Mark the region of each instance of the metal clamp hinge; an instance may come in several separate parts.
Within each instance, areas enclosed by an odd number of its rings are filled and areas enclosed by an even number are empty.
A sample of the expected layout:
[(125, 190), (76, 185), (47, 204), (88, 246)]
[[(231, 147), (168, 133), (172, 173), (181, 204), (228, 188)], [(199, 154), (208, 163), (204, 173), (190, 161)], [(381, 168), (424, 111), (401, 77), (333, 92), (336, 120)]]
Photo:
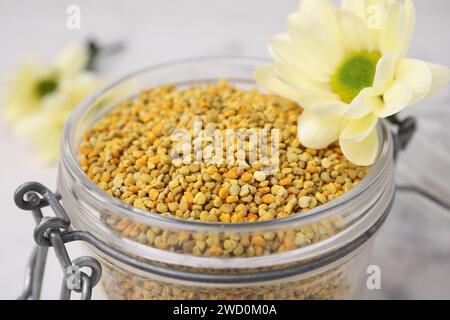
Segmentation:
[[(35, 247), (29, 260), (26, 273), (24, 290), (18, 299), (27, 300), (39, 300), (41, 293), (43, 276), (49, 247), (53, 248), (57, 257), (63, 272), (63, 279), (61, 287), (60, 299), (65, 300), (70, 299), (72, 291), (79, 292), (81, 300), (90, 300), (93, 287), (100, 281), (102, 270), (98, 261), (92, 257), (84, 256), (71, 260), (65, 245), (65, 235), (70, 233), (70, 220), (60, 202), (62, 196), (54, 193), (40, 183), (34, 182), (30, 182), (20, 186), (15, 193), (14, 199), (17, 206), (24, 210), (31, 211), (36, 222), (36, 226), (34, 232)], [(41, 210), (46, 207), (50, 207), (55, 216), (50, 217), (48, 216), (44, 217)], [(90, 269), (90, 272), (86, 273), (86, 269)]]
[(417, 130), (417, 120), (413, 117), (408, 117), (401, 121), (397, 116), (393, 116), (386, 119), (391, 123), (393, 131), (394, 145), (394, 158), (397, 159), (398, 153), (401, 151), (405, 150), (408, 146)]

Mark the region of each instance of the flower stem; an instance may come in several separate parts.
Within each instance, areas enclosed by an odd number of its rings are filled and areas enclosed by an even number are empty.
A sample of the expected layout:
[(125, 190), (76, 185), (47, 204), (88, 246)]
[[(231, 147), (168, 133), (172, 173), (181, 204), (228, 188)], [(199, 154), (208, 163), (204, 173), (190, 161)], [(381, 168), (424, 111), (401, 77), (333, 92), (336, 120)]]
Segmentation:
[(88, 53), (89, 57), (88, 62), (86, 66), (86, 70), (91, 71), (96, 71), (98, 68), (98, 64), (100, 57), (109, 55), (113, 55), (119, 53), (124, 50), (125, 47), (123, 42), (116, 42), (111, 44), (105, 45), (101, 45), (95, 40), (90, 39), (87, 43)]

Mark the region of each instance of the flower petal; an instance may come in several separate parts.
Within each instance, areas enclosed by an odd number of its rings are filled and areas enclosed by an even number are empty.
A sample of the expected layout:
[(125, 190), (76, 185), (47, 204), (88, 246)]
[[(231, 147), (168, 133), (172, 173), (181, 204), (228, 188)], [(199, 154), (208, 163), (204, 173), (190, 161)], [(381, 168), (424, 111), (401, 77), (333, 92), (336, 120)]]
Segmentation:
[(375, 110), (376, 115), (379, 117), (385, 118), (393, 115), (399, 112), (409, 105), (414, 97), (414, 93), (413, 89), (409, 83), (406, 81), (395, 80), (389, 88), (384, 94), (383, 99), (385, 103), (382, 107)]
[(298, 101), (298, 96), (297, 92), (279, 79), (274, 71), (273, 66), (264, 66), (256, 69), (255, 74), (255, 78), (259, 85), (267, 89), (273, 93), (290, 100), (294, 101)]
[(431, 96), (435, 94), (450, 82), (450, 70), (446, 67), (440, 65), (428, 63), (424, 63), (428, 66), (432, 74), (432, 82), (429, 94), (428, 96)]
[(380, 50), (379, 45), (380, 34), (383, 27), (386, 23), (387, 10), (393, 0), (342, 0), (341, 5), (343, 9), (351, 12), (358, 16), (365, 24), (369, 30), (370, 35), (373, 40), (377, 45), (377, 50)]
[(378, 136), (376, 127), (364, 140), (357, 142), (340, 138), (340, 146), (343, 153), (348, 160), (357, 165), (364, 166), (369, 166), (373, 164), (377, 156), (379, 147), (379, 143)]
[(267, 89), (273, 93), (298, 103), (306, 110), (311, 110), (318, 116), (325, 118), (336, 117), (344, 115), (348, 109), (348, 105), (340, 100), (338, 96), (331, 92), (317, 87), (313, 84), (309, 84), (305, 79), (302, 79), (301, 75), (292, 74), (287, 67), (281, 63), (275, 63), (275, 66), (266, 66), (258, 68), (255, 72), (255, 78), (259, 85)]
[(298, 133), (299, 141), (306, 147), (314, 149), (321, 149), (326, 147), (332, 143), (338, 140), (342, 122), (341, 118), (325, 119), (318, 117), (313, 113), (305, 110), (300, 117), (298, 123)]
[(375, 128), (378, 121), (378, 117), (373, 113), (371, 113), (362, 118), (348, 121), (347, 121), (342, 130), (340, 136), (341, 139), (347, 140), (355, 142), (359, 142), (363, 140), (368, 137), (368, 136), (373, 130)]
[(382, 94), (392, 82), (394, 78), (395, 71), (396, 65), (396, 59), (392, 53), (388, 53), (383, 55), (378, 62), (375, 76), (373, 85), (374, 91), (378, 94)]
[(59, 144), (61, 132), (69, 112), (60, 112), (42, 110), (25, 118), (14, 127), (14, 132), (19, 138), (29, 140), (36, 152), (39, 160), (47, 164), (53, 164), (59, 159)]
[(391, 53), (398, 54), (399, 27), (402, 16), (402, 7), (400, 3), (396, 1), (393, 4), (389, 6), (385, 23), (382, 27), (380, 36), (380, 40), (381, 50), (383, 54), (387, 53)]
[(88, 61), (88, 54), (86, 49), (80, 44), (76, 43), (69, 46), (61, 53), (59, 55), (56, 59), (55, 65), (58, 70), (64, 76), (72, 76), (82, 71), (86, 68)]
[(312, 90), (307, 91), (299, 91), (298, 93), (299, 97), (297, 101), (304, 109), (313, 112), (317, 116), (324, 118), (328, 118), (341, 117), (348, 111), (349, 105), (341, 101), (338, 96), (331, 92)]
[(353, 119), (358, 119), (363, 117), (367, 115), (375, 110), (383, 107), (383, 102), (380, 96), (376, 94), (373, 88), (364, 88), (352, 102), (345, 115), (345, 117)]
[(415, 14), (414, 7), (411, 1), (407, 0), (404, 7), (399, 1), (393, 1), (388, 8), (386, 20), (382, 28), (380, 35), (380, 45), (382, 53), (384, 54), (389, 52), (394, 53), (397, 58), (403, 58), (409, 47), (415, 23)]
[(329, 25), (329, 22), (320, 20), (315, 16), (300, 11), (290, 15), (288, 19), (288, 25), (289, 35), (293, 41), (302, 53), (301, 58), (305, 59), (307, 63), (314, 63), (320, 70), (324, 70), (331, 75), (344, 58), (347, 52), (338, 37), (339, 33), (337, 27)]
[(366, 8), (365, 2), (360, 0), (345, 0), (341, 1), (341, 8), (342, 8), (353, 13), (365, 21), (367, 13)]
[(300, 11), (310, 15), (312, 15), (320, 19), (322, 24), (328, 24), (334, 22), (336, 8), (331, 4), (329, 0), (302, 0), (300, 7)]
[(309, 50), (302, 50), (294, 44), (287, 34), (282, 34), (274, 38), (269, 45), (269, 51), (276, 62), (282, 63), (285, 65), (289, 65), (290, 73), (298, 73), (297, 77), (307, 78), (312, 83), (314, 82), (317, 86), (321, 85), (325, 87), (327, 83), (329, 83), (331, 76), (331, 69), (324, 68), (324, 65), (308, 56), (304, 53)]
[(403, 81), (408, 84), (412, 87), (414, 96), (411, 101), (411, 105), (412, 104), (425, 98), (429, 95), (431, 89), (432, 83), (432, 73), (429, 67), (423, 62), (419, 60), (413, 59), (402, 59), (399, 63), (395, 76), (397, 81)]
[(406, 28), (402, 43), (403, 45), (400, 50), (400, 57), (404, 57), (406, 55), (410, 45), (415, 27), (416, 21), (416, 14), (414, 4), (412, 0), (405, 0), (404, 9), (405, 12)]
[(337, 10), (337, 16), (338, 22), (346, 45), (350, 48), (352, 52), (367, 51), (371, 52), (376, 50), (376, 44), (363, 20), (352, 14), (342, 10)]

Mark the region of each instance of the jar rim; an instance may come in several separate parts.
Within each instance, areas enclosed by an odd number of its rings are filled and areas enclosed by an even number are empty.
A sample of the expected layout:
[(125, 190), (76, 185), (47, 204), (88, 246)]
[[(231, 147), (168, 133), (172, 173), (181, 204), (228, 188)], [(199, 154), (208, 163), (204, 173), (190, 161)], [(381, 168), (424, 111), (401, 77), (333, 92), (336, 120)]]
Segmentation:
[(219, 222), (207, 223), (199, 221), (179, 219), (136, 208), (108, 194), (98, 187), (85, 173), (80, 166), (76, 153), (77, 143), (75, 139), (77, 126), (91, 105), (100, 97), (126, 81), (145, 73), (179, 65), (221, 62), (241, 64), (261, 64), (268, 63), (268, 59), (262, 58), (227, 56), (219, 56), (215, 57), (202, 57), (179, 60), (151, 66), (138, 70), (123, 77), (93, 94), (77, 106), (66, 123), (61, 140), (61, 161), (78, 184), (85, 188), (99, 203), (110, 211), (120, 216), (152, 225), (158, 225), (174, 229), (193, 230), (200, 232), (216, 231), (227, 232), (242, 232), (261, 231), (301, 222), (309, 223), (321, 220), (333, 214), (335, 209), (343, 206), (363, 193), (379, 180), (389, 163), (389, 157), (392, 157), (393, 141), (386, 121), (380, 121), (377, 127), (380, 143), (380, 147), (375, 161), (368, 173), (354, 188), (340, 197), (301, 214), (294, 214), (287, 217), (270, 220), (252, 222), (230, 223), (223, 223)]

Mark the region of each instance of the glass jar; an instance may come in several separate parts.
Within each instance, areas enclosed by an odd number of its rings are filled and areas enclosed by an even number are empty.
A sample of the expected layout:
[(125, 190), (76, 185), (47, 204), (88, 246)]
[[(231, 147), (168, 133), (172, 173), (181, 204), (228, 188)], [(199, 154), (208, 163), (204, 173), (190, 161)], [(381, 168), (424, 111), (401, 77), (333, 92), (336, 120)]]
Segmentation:
[[(339, 198), (307, 212), (280, 219), (259, 222), (230, 224), (197, 222), (172, 218), (134, 208), (107, 194), (93, 183), (82, 171), (77, 160), (79, 146), (83, 133), (124, 99), (132, 97), (141, 89), (168, 84), (175, 84), (179, 87), (214, 82), (222, 78), (243, 89), (255, 86), (253, 75), (254, 69), (267, 61), (256, 59), (228, 58), (204, 58), (165, 64), (141, 70), (117, 82), (91, 97), (76, 109), (66, 125), (62, 141), (62, 156), (59, 168), (58, 187), (65, 208), (75, 230), (85, 230), (104, 243), (102, 250), (90, 247), (92, 254), (101, 262), (103, 269), (102, 283), (107, 296), (112, 299), (349, 299), (360, 298), (365, 281), (367, 262), (375, 235), (387, 217), (394, 197), (394, 168), (393, 141), (388, 125), (384, 122), (379, 123), (378, 130), (381, 146), (376, 161), (365, 178), (354, 188)], [(222, 254), (225, 247), (229, 253), (225, 258)]]

